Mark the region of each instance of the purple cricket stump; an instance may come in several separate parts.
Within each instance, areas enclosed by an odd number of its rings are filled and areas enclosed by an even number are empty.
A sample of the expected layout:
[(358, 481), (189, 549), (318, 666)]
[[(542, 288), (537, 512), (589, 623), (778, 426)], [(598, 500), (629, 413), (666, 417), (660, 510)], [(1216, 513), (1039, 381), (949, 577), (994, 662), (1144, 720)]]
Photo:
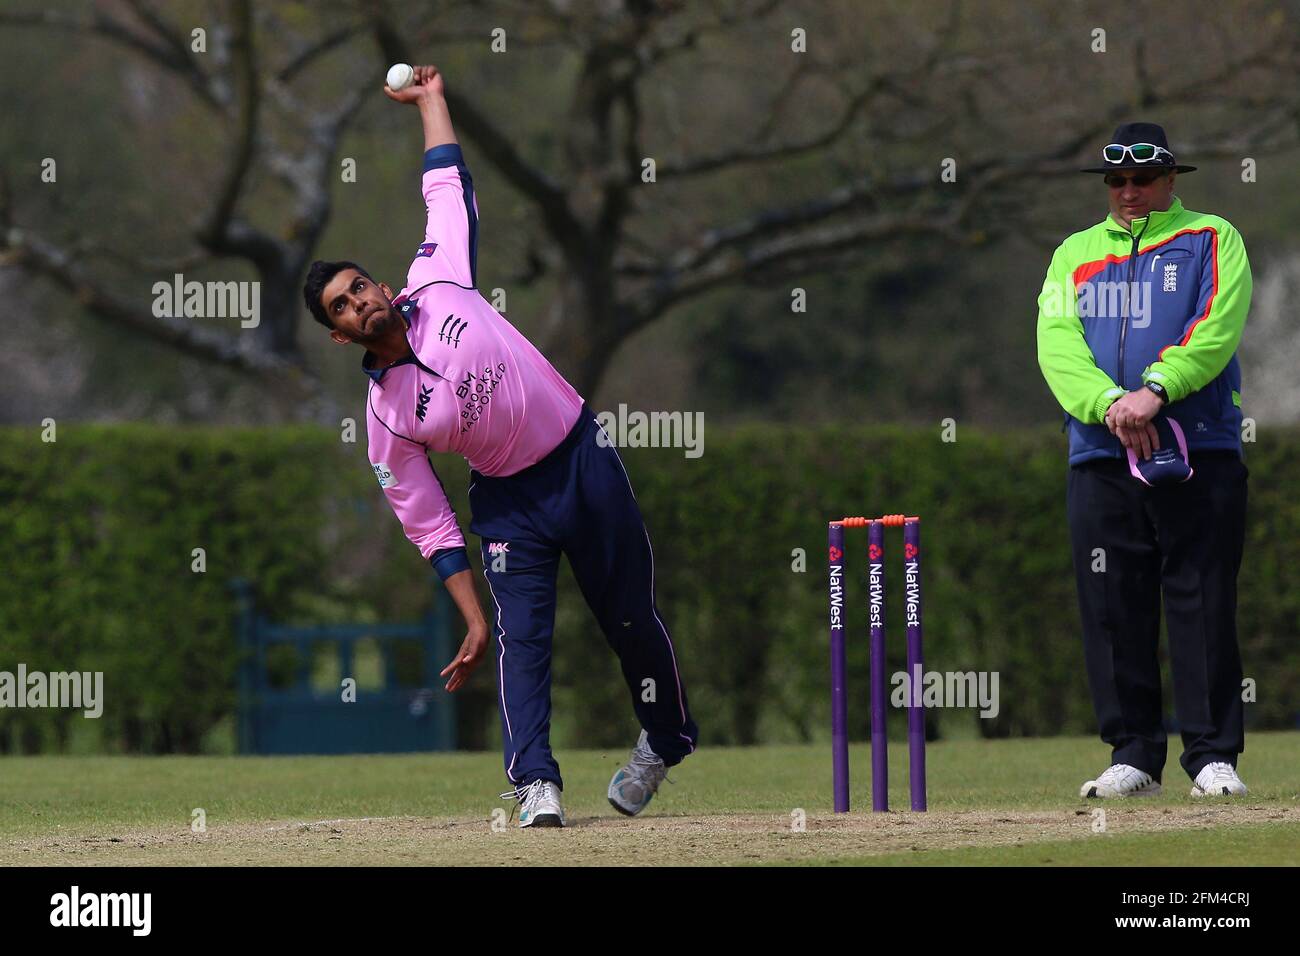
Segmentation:
[(907, 702), (911, 809), (915, 811), (926, 811), (925, 720), (922, 693), (922, 682), (924, 666), (922, 639), (922, 613), (920, 523), (918, 519), (904, 523), (904, 566), (907, 662), (910, 698)]
[(828, 532), (830, 649), (831, 659), (831, 705), (834, 813), (844, 813), (849, 811), (849, 761), (847, 724), (846, 651), (844, 624), (843, 578), (844, 558), (844, 525), (831, 521)]
[(868, 568), (870, 657), (871, 737), (872, 794), (873, 812), (884, 812), (888, 810), (888, 759), (886, 725), (886, 660), (884, 540), (885, 525), (880, 520), (871, 521), (868, 530)]

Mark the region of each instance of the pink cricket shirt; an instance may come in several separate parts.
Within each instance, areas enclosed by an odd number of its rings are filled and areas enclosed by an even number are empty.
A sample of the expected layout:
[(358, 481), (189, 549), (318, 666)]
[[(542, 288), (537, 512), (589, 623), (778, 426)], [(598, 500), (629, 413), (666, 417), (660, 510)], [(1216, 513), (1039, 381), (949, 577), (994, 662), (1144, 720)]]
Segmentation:
[(393, 302), (408, 323), (407, 338), (415, 355), (384, 369), (373, 368), (374, 356), (367, 352), (362, 364), (371, 379), (367, 402), (368, 453), (378, 481), (407, 535), (426, 559), (445, 549), (463, 548), (464, 540), (455, 515), (427, 456), (428, 452), (455, 452), (465, 457), (471, 468), (487, 476), (509, 476), (541, 460), (565, 438), (581, 412), (583, 399), (534, 346), (481, 296), (476, 287), (477, 202), (459, 144), (445, 144), (426, 151), (422, 187), (427, 209), (426, 233), (408, 272), (405, 286)]

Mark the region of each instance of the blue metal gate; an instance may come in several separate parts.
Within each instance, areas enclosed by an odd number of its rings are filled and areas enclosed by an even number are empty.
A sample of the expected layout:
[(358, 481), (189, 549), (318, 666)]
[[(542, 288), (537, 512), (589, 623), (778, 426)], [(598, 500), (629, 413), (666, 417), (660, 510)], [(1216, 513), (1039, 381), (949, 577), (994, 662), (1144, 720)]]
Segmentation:
[[(438, 673), (456, 651), (451, 638), (449, 601), (440, 595), (422, 622), (411, 624), (355, 624), (290, 627), (270, 623), (257, 609), (254, 589), (249, 582), (239, 579), (230, 582), (236, 596), (240, 653), (238, 707), (238, 752), (246, 754), (316, 754), (383, 753), (455, 749), (455, 704)], [(373, 639), (382, 660), (383, 685), (378, 689), (356, 687), (354, 702), (344, 702), (341, 686), (314, 690), (311, 678), (317, 644), (332, 643), (337, 654), (338, 675), (355, 678), (356, 644)], [(268, 653), (285, 644), (296, 648), (296, 665), (290, 686), (274, 686), (268, 669)], [(399, 686), (395, 661), (400, 642), (407, 642), (408, 653), (416, 650), (420, 662), (415, 686)]]

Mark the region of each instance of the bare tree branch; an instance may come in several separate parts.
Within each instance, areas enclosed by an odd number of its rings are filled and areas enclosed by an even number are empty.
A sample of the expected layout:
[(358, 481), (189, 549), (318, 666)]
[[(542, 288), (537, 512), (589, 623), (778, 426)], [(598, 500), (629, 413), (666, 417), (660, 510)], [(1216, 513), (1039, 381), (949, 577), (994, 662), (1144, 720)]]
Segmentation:
[(782, 88), (764, 110), (767, 119), (757, 138), (762, 145), (741, 147), (679, 164), (666, 163), (659, 166), (659, 178), (669, 179), (697, 175), (748, 164), (784, 159), (823, 149), (837, 141), (849, 130), (855, 120), (876, 97), (888, 93), (917, 108), (927, 105), (908, 86), (912, 79), (932, 76), (945, 54), (950, 52), (960, 27), (960, 3), (955, 2), (950, 5), (948, 21), (936, 37), (924, 61), (904, 75), (893, 75), (877, 70), (862, 90), (847, 94), (847, 100), (836, 119), (818, 135), (800, 141), (772, 145), (766, 143), (770, 133), (777, 125), (784, 101), (789, 98), (798, 82), (813, 71), (835, 74), (846, 68), (805, 66), (805, 60), (800, 58)]
[(199, 243), (217, 254), (228, 254), (241, 251), (232, 242), (233, 235), (230, 225), (247, 175), (253, 160), (260, 104), (260, 97), (253, 37), (253, 28), (250, 0), (235, 0), (233, 7), (234, 33), (233, 41), (238, 129), (228, 157), (226, 170), (210, 211), (196, 232)]
[[(881, 190), (867, 179), (835, 191), (824, 198), (779, 211), (760, 214), (734, 226), (711, 232), (699, 246), (682, 254), (656, 276), (648, 288), (634, 295), (632, 305), (625, 313), (631, 331), (652, 320), (669, 307), (729, 281), (743, 278), (767, 267), (796, 258), (838, 252), (888, 237), (936, 235), (955, 243), (968, 238), (962, 230), (969, 221), (981, 197), (994, 185), (1019, 172), (1010, 168), (992, 168), (970, 177), (970, 184), (949, 209), (923, 210), (907, 209), (878, 213), (812, 229), (800, 228), (857, 207)], [(895, 197), (934, 186), (932, 177), (901, 178), (888, 186)], [(741, 250), (740, 243), (753, 243)]]
[(170, 50), (177, 63), (185, 63), (192, 72), (201, 74), (201, 69), (191, 54), (191, 48), (185, 41), (182, 34), (174, 28), (145, 0), (124, 0), (139, 20), (147, 26), (163, 47)]
[(176, 256), (166, 257), (142, 257), (126, 251), (112, 248), (92, 239), (82, 239), (72, 243), (68, 250), (70, 257), (83, 261), (105, 259), (139, 272), (152, 273), (172, 273), (189, 271), (213, 260), (212, 254), (204, 250), (194, 250)]
[(214, 90), (209, 78), (189, 54), (183, 43), (178, 51), (175, 39), (167, 34), (156, 34), (153, 39), (142, 37), (125, 24), (97, 8), (87, 17), (74, 17), (57, 10), (44, 10), (36, 12), (0, 11), (0, 25), (43, 28), (100, 36), (142, 55), (152, 63), (182, 78), (204, 103), (218, 110), (223, 110), (223, 103)]
[(662, 179), (682, 178), (748, 164), (788, 158), (824, 148), (839, 139), (850, 127), (862, 108), (882, 87), (878, 85), (862, 91), (851, 98), (831, 125), (816, 136), (797, 142), (771, 146), (738, 148), (680, 164), (665, 163), (659, 166), (658, 177)]
[(362, 23), (352, 23), (327, 34), (315, 42), (304, 46), (295, 53), (286, 64), (281, 67), (275, 75), (280, 82), (288, 83), (301, 72), (322, 56), (341, 46), (354, 37), (360, 35), (367, 29), (367, 25)]
[[(477, 143), (487, 159), (503, 174), (510, 183), (539, 207), (550, 231), (558, 235), (571, 234), (579, 228), (568, 207), (564, 191), (554, 180), (526, 161), (514, 146), (510, 138), (498, 128), (468, 99), (456, 91), (452, 82), (445, 85), (445, 98), (458, 128)], [(412, 62), (412, 56), (406, 40), (394, 25), (382, 0), (371, 0), (373, 15), (372, 29), (381, 51), (388, 62)]]
[(654, 36), (644, 46), (639, 57), (645, 65), (657, 65), (677, 54), (696, 49), (702, 38), (729, 30), (738, 25), (762, 20), (780, 5), (781, 0), (763, 0), (750, 8), (740, 6), (731, 12), (721, 10), (715, 5), (714, 10), (719, 15), (711, 20), (703, 20), (687, 28), (677, 36)]
[[(1036, 155), (1021, 156), (1012, 163), (997, 155), (963, 165), (971, 185), (953, 209), (941, 216), (913, 211), (886, 213), (811, 230), (802, 228), (866, 205), (878, 204), (886, 194), (893, 200), (933, 185), (933, 177), (907, 177), (882, 187), (865, 178), (816, 200), (781, 209), (764, 211), (729, 226), (708, 230), (697, 243), (671, 257), (663, 268), (653, 273), (650, 288), (634, 294), (629, 309), (621, 310), (631, 331), (645, 325), (671, 306), (730, 281), (791, 259), (835, 252), (877, 240), (887, 235), (933, 234), (958, 243), (968, 238), (962, 230), (982, 197), (996, 184), (1020, 175), (1050, 176), (1078, 169), (1078, 151), (1109, 128), (1110, 123), (1127, 112), (1127, 105), (1117, 103), (1094, 125)], [(1239, 156), (1246, 143), (1258, 149), (1294, 147), (1298, 110), (1293, 104), (1284, 104), (1262, 116), (1231, 139), (1197, 146), (1197, 157)], [(645, 276), (645, 266), (623, 258), (620, 272), (627, 277)], [(1289, 138), (1269, 143), (1263, 136), (1288, 134)], [(1163, 103), (1167, 98), (1151, 92), (1150, 103)]]
[(327, 223), (330, 209), (330, 187), (337, 171), (336, 154), (343, 135), (365, 101), (373, 95), (373, 87), (362, 83), (350, 84), (351, 91), (333, 112), (314, 116), (285, 84), (273, 78), (267, 81), (265, 91), (284, 115), (297, 120), (311, 147), (294, 156), (280, 143), (267, 140), (260, 141), (260, 146), (268, 167), (295, 195), (295, 203), (286, 232), (291, 241), (311, 248)]
[(668, 308), (717, 287), (755, 273), (766, 267), (797, 256), (841, 250), (909, 232), (937, 232), (936, 225), (898, 214), (887, 214), (841, 224), (829, 225), (797, 236), (785, 235), (743, 251), (731, 251), (727, 255), (713, 257), (702, 267), (686, 273), (667, 271), (647, 290), (632, 297), (629, 309), (623, 314), (626, 331), (634, 331), (665, 312)]
[(240, 339), (205, 329), (182, 317), (156, 317), (108, 291), (67, 251), (29, 231), (10, 227), (4, 236), (2, 264), (19, 266), (50, 279), (70, 293), (93, 315), (121, 327), (129, 328), (183, 353), (208, 360), (242, 372), (264, 375), (268, 373), (291, 374), (296, 379), (305, 375), (304, 371), (271, 352), (255, 348), (251, 336)]
[(915, 193), (933, 185), (933, 175), (912, 174), (887, 183), (881, 183), (869, 177), (861, 177), (854, 182), (830, 191), (822, 197), (788, 206), (760, 211), (731, 224), (707, 230), (698, 239), (669, 259), (665, 268), (670, 272), (679, 273), (700, 269), (713, 257), (736, 246), (788, 230), (803, 227), (862, 206), (878, 206), (884, 193), (896, 198)]

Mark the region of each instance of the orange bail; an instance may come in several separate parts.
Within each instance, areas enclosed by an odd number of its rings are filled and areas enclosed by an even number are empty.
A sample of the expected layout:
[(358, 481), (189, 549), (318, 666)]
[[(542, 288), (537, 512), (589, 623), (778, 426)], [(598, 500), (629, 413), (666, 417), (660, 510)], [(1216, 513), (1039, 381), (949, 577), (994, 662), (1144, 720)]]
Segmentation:
[(906, 523), (919, 522), (919, 516), (908, 516), (901, 514), (889, 514), (877, 518), (857, 517), (846, 517), (838, 521), (829, 522), (834, 525), (841, 525), (846, 528), (865, 527), (878, 521), (888, 527), (902, 526)]
[(919, 517), (913, 516), (906, 516), (902, 514), (892, 514), (882, 516), (879, 520), (888, 527), (892, 527), (901, 526), (908, 522), (914, 522), (919, 521)]

